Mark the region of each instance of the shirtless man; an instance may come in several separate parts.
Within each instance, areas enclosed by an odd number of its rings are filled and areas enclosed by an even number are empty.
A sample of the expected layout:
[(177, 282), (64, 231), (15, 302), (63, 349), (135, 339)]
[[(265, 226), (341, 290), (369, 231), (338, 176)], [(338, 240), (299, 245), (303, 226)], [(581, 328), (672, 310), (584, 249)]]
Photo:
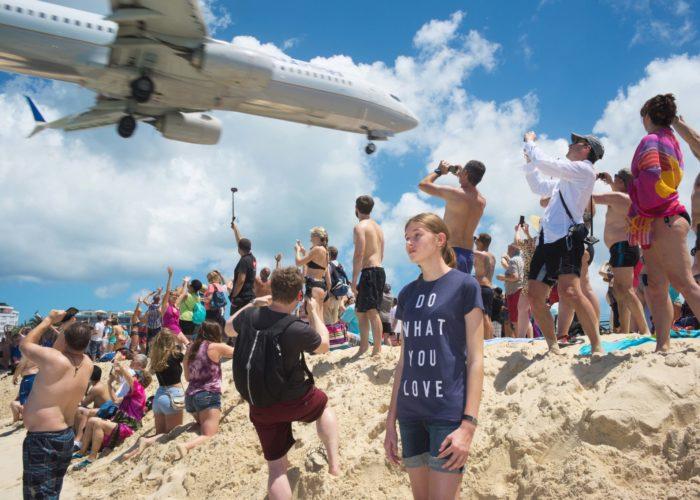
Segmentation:
[(60, 332), (53, 347), (43, 347), (39, 344), (41, 337), (51, 326), (60, 324), (65, 316), (65, 311), (52, 310), (48, 316), (26, 336), (20, 346), (23, 355), (38, 366), (39, 370), (24, 410), (24, 421), (27, 432), (23, 445), (23, 498), (59, 498), (65, 473), (71, 461), (74, 435), (72, 427), (74, 416), (78, 405), (84, 396), (94, 364), (84, 352), (93, 333), (92, 327), (85, 323), (75, 323), (73, 318), (65, 326), (65, 330)]
[(21, 420), (24, 407), (32, 388), (38, 370), (38, 366), (25, 357), (22, 358), (17, 366), (13, 375), (13, 384), (18, 385), (20, 375), (21, 380), (17, 399), (11, 402), (10, 406), (13, 416), (13, 424)]
[(256, 298), (262, 297), (266, 296), (271, 295), (271, 284), (270, 279), (271, 271), (268, 267), (264, 267), (259, 274), (255, 279), (254, 287), (254, 291)]
[(608, 173), (601, 173), (602, 180), (613, 188), (611, 193), (593, 195), (593, 200), (595, 204), (607, 205), (604, 233), (604, 240), (610, 251), (610, 257), (609, 261), (613, 274), (613, 292), (619, 307), (619, 316), (621, 331), (625, 333), (630, 333), (630, 316), (639, 328), (641, 334), (648, 336), (649, 332), (642, 305), (637, 296), (633, 287), (634, 269), (640, 258), (640, 248), (629, 246), (627, 237), (629, 223), (628, 214), (631, 203), (628, 193), (628, 186), (632, 180), (632, 173), (627, 169), (622, 169), (613, 177)]
[[(457, 269), (470, 274), (473, 266), (473, 237), (486, 205), (486, 201), (476, 188), (485, 173), (485, 165), (477, 160), (471, 160), (463, 167), (455, 166), (451, 167), (447, 161), (441, 161), (436, 169), (422, 180), (419, 184), (419, 189), (427, 194), (441, 198), (446, 201), (444, 219), (450, 234), (448, 243), (454, 249), (457, 259)], [(437, 178), (450, 172), (458, 176), (460, 187), (434, 184)]]
[(474, 253), (474, 264), (475, 276), (481, 287), (481, 292), (484, 309), (484, 338), (489, 339), (493, 338), (494, 329), (491, 317), (493, 305), (494, 294), (492, 281), (495, 269), (496, 260), (494, 255), (488, 251), (492, 239), (490, 235), (486, 233), (481, 233), (475, 240), (476, 250)]
[[(81, 447), (81, 440), (86, 424), (90, 417), (95, 416), (102, 418), (110, 418), (109, 413), (113, 405), (116, 410), (116, 406), (111, 400), (108, 385), (101, 381), (102, 371), (98, 365), (94, 365), (87, 392), (76, 412), (74, 422), (73, 428), (76, 435), (75, 442), (76, 446)], [(93, 408), (89, 408), (92, 403)]]
[(358, 352), (359, 356), (369, 349), (369, 331), (371, 326), (373, 338), (372, 356), (381, 353), (382, 333), (383, 329), (379, 311), (383, 296), (383, 291), (386, 278), (382, 263), (384, 255), (384, 235), (381, 228), (370, 216), (374, 203), (373, 197), (364, 195), (357, 198), (356, 203), (355, 214), (359, 221), (353, 232), (354, 248), (352, 285), (352, 290), (356, 298), (356, 314), (358, 319), (360, 331), (360, 347)]

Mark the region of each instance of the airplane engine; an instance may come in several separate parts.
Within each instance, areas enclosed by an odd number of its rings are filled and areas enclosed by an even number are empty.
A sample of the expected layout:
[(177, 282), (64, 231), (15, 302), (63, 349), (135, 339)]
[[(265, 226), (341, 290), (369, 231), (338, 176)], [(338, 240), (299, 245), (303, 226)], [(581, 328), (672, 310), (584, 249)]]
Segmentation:
[(234, 85), (249, 88), (265, 88), (272, 77), (274, 67), (271, 61), (252, 50), (216, 42), (207, 42), (203, 48), (202, 70), (207, 73), (214, 79), (230, 85)]
[(191, 113), (171, 112), (159, 118), (154, 125), (161, 133), (166, 138), (183, 142), (207, 145), (213, 145), (219, 142), (222, 126), (220, 120), (207, 114), (195, 112)]

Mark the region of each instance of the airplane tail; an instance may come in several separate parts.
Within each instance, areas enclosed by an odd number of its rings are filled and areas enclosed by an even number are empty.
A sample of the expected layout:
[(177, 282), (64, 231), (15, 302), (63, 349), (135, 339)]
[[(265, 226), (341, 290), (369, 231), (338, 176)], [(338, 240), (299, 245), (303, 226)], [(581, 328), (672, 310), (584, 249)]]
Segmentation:
[(25, 98), (31, 110), (34, 119), (36, 124), (34, 130), (29, 134), (28, 138), (30, 138), (42, 131), (47, 127), (46, 121), (43, 116), (40, 112), (35, 104), (29, 96), (25, 95)]

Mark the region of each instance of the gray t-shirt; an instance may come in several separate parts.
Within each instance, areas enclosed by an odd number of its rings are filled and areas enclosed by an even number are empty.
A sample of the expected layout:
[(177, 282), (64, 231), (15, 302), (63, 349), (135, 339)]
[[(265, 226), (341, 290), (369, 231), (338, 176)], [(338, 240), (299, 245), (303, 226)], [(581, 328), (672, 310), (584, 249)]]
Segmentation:
[(452, 269), (437, 280), (428, 282), (420, 277), (405, 287), (399, 295), (396, 318), (401, 320), (404, 345), (403, 369), (398, 396), (397, 416), (399, 420), (408, 421), (423, 420), (460, 422), (466, 402), (466, 335), (466, 325), (465, 316), (475, 308), (483, 309), (481, 289), (474, 276)]
[(384, 293), (382, 299), (379, 310), (380, 317), (381, 321), (387, 323), (391, 321), (391, 316), (390, 318), (391, 310), (393, 305), (394, 297), (390, 294)]
[(512, 257), (511, 256), (509, 265), (506, 271), (506, 275), (514, 276), (518, 278), (518, 281), (513, 282), (505, 281), (505, 289), (506, 297), (513, 294), (523, 287), (524, 271), (524, 262), (521, 255), (516, 255)]

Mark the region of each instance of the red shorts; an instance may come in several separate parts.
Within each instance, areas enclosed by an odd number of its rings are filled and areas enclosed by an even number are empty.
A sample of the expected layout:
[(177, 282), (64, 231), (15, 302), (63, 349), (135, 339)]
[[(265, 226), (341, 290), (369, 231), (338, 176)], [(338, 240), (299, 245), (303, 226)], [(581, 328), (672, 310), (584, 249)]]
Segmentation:
[(295, 442), (292, 432), (292, 422), (301, 422), (310, 423), (319, 419), (326, 407), (328, 399), (325, 393), (313, 386), (304, 396), (295, 400), (278, 403), (268, 407), (260, 408), (251, 405), (249, 416), (258, 434), (266, 461), (273, 461), (284, 457)]
[(506, 300), (508, 312), (508, 317), (509, 321), (513, 323), (517, 323), (518, 319), (518, 306), (519, 300), (521, 296), (522, 289), (519, 289), (514, 293), (506, 297)]

